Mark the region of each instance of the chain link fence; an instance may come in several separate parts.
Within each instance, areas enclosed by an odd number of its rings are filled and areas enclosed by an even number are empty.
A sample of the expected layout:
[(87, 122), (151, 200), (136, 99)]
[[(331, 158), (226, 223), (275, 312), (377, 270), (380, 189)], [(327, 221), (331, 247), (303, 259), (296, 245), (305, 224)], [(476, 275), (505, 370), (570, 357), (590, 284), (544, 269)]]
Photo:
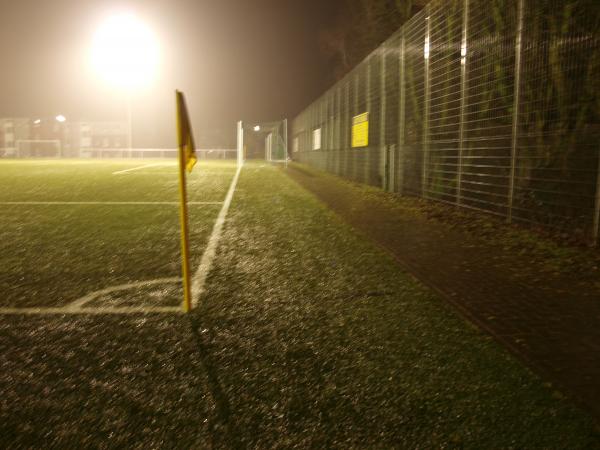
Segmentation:
[(370, 184), (403, 195), (417, 196), (496, 214), (509, 220), (539, 224), (598, 243), (600, 196), (600, 4), (595, 0), (434, 0), (335, 85), (296, 117), (292, 124), (292, 159), (358, 182)]

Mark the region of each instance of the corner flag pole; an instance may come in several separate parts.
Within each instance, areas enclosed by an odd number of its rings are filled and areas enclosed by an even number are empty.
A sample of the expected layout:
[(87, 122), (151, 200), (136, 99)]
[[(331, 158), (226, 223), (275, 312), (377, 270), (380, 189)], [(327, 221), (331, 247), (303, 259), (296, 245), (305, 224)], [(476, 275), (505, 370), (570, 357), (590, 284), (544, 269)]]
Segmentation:
[(188, 119), (185, 109), (182, 92), (176, 91), (177, 119), (178, 148), (179, 166), (180, 221), (181, 231), (181, 243), (182, 265), (183, 284), (184, 296), (183, 308), (185, 312), (190, 312), (192, 305), (190, 271), (189, 252), (189, 229), (186, 182), (186, 170), (187, 160), (185, 147), (190, 143), (186, 135), (186, 131), (189, 127), (189, 124), (185, 123)]

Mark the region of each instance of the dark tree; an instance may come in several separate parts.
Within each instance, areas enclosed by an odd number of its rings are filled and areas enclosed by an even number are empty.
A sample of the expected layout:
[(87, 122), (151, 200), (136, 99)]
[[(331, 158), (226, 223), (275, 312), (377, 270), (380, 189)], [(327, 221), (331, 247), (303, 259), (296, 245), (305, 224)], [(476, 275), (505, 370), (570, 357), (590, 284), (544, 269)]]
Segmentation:
[(427, 0), (344, 0), (332, 22), (321, 30), (319, 40), (321, 51), (330, 68), (330, 81), (333, 82), (338, 80), (365, 57), (427, 3)]

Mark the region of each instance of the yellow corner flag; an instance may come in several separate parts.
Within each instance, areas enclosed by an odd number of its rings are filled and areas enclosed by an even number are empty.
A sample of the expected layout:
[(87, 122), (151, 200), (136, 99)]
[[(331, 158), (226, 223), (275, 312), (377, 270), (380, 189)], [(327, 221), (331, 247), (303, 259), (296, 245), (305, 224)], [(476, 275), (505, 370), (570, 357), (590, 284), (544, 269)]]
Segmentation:
[(195, 150), (194, 138), (184, 97), (182, 92), (176, 91), (178, 126), (178, 132), (179, 148), (183, 147), (186, 168), (188, 172), (191, 172), (197, 161)]
[(179, 171), (180, 213), (181, 237), (182, 268), (184, 297), (183, 305), (184, 311), (189, 312), (192, 308), (192, 301), (189, 256), (189, 230), (187, 200), (186, 177), (186, 171), (191, 172), (197, 161), (192, 130), (184, 97), (182, 92), (176, 91), (177, 132), (178, 138)]

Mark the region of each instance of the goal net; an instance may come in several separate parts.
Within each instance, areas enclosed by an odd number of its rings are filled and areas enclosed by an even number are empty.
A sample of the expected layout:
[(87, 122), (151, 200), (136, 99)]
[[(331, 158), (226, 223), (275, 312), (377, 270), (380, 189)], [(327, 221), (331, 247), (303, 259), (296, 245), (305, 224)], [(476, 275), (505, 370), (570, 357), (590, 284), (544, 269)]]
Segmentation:
[(238, 154), (242, 161), (245, 157), (262, 159), (264, 154), (264, 160), (273, 163), (283, 163), (287, 164), (289, 160), (288, 149), (288, 130), (287, 119), (279, 121), (248, 124), (238, 122)]

